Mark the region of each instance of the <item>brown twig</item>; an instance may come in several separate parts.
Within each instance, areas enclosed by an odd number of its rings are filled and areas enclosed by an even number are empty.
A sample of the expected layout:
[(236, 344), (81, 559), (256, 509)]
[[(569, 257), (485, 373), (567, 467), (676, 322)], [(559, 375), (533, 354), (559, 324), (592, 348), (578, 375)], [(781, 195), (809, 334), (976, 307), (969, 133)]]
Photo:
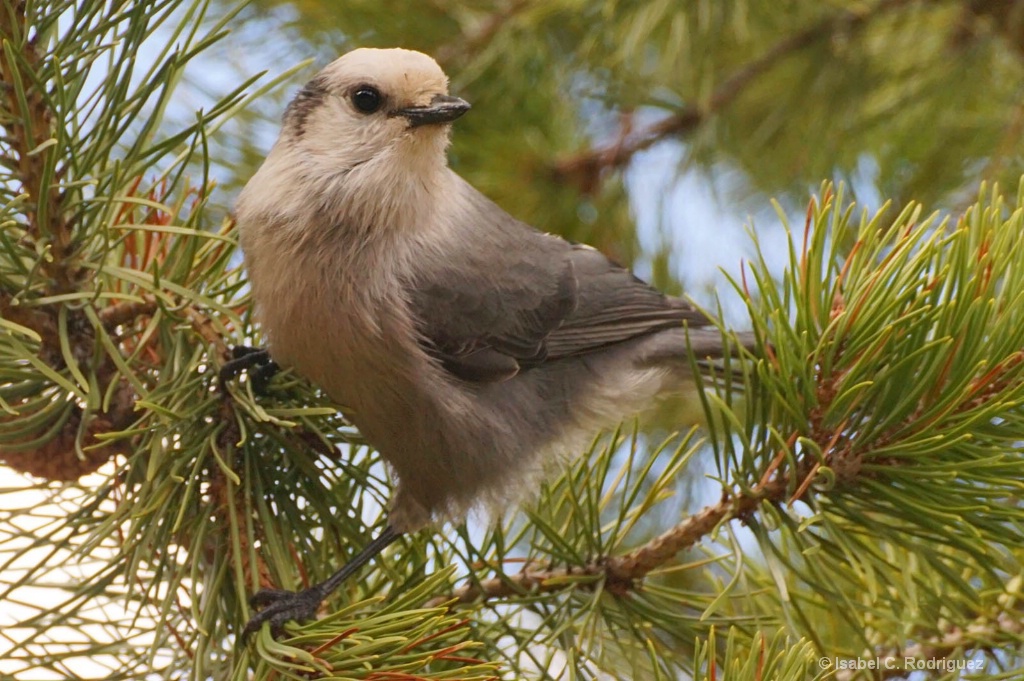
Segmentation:
[(97, 315), (107, 330), (111, 330), (118, 326), (129, 324), (143, 316), (151, 316), (157, 309), (156, 299), (151, 295), (145, 295), (141, 301), (127, 301), (106, 307), (98, 311)]
[(207, 315), (193, 305), (189, 305), (184, 308), (184, 314), (200, 337), (210, 345), (216, 353), (218, 359), (222, 364), (230, 359), (230, 349), (222, 336), (218, 332), (214, 323)]
[[(0, 82), (13, 85), (20, 83), (23, 87), (3, 87), (7, 99), (3, 105), (6, 137), (9, 141), (11, 156), (15, 159), (23, 192), (36, 201), (35, 206), (24, 207), (28, 224), (28, 233), (34, 238), (46, 240), (53, 256), (43, 261), (44, 270), (50, 278), (55, 292), (73, 291), (73, 263), (69, 259), (72, 249), (72, 226), (64, 208), (64, 198), (56, 182), (49, 187), (45, 186), (46, 169), (48, 154), (57, 153), (53, 149), (38, 151), (39, 145), (52, 136), (55, 116), (42, 92), (32, 83), (34, 76), (45, 70), (43, 64), (46, 57), (37, 50), (35, 39), (27, 38), (28, 24), (25, 1), (18, 1), (0, 11), (0, 36), (11, 45), (12, 50), (19, 50), (24, 69), (17, 61), (7, 60), (5, 51), (0, 51)], [(63, 173), (58, 167), (57, 177)], [(19, 99), (19, 88), (23, 97)]]
[(534, 569), (527, 565), (520, 573), (480, 581), (455, 590), (452, 594), (431, 599), (425, 607), (432, 607), (448, 602), (464, 603), (510, 597), (530, 593), (561, 591), (565, 588), (564, 578), (585, 576), (604, 577), (608, 590), (620, 594), (635, 588), (635, 584), (654, 570), (672, 560), (678, 553), (695, 545), (724, 522), (749, 516), (764, 502), (782, 504), (789, 498), (790, 476), (779, 476), (762, 485), (755, 486), (749, 493), (726, 498), (706, 507), (677, 525), (627, 554), (596, 560), (585, 565), (551, 569)]
[(691, 132), (734, 101), (750, 84), (788, 56), (811, 45), (831, 39), (841, 31), (845, 33), (861, 28), (872, 18), (910, 3), (915, 0), (882, 0), (866, 11), (848, 10), (826, 17), (805, 29), (779, 41), (766, 52), (732, 73), (715, 89), (706, 103), (682, 107), (673, 114), (661, 120), (627, 134), (618, 135), (613, 143), (584, 151), (555, 163), (554, 170), (557, 178), (574, 183), (583, 193), (592, 193), (599, 183), (599, 177), (605, 172), (623, 167), (638, 153), (669, 137), (679, 136)]

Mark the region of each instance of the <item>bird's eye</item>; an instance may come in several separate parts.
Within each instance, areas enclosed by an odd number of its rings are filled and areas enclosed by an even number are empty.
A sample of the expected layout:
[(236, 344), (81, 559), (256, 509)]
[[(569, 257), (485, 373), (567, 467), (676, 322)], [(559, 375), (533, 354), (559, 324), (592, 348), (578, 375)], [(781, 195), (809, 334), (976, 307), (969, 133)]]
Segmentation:
[(376, 88), (369, 86), (359, 86), (351, 95), (351, 100), (356, 109), (365, 114), (370, 114), (379, 110), (383, 103), (383, 97), (380, 92)]

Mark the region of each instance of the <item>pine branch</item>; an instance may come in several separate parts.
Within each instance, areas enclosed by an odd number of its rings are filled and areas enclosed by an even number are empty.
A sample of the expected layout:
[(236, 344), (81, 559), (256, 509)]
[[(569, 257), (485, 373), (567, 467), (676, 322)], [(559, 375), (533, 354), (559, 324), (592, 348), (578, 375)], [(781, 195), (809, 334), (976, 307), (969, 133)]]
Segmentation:
[[(785, 476), (763, 480), (746, 493), (725, 497), (717, 503), (710, 505), (637, 548), (623, 555), (605, 557), (583, 565), (551, 569), (526, 565), (520, 573), (480, 581), (455, 590), (451, 595), (432, 598), (424, 607), (434, 607), (451, 601), (462, 604), (533, 594), (563, 592), (572, 578), (587, 577), (600, 578), (609, 592), (620, 596), (641, 587), (639, 581), (654, 571), (675, 561), (676, 556), (715, 532), (723, 523), (749, 517), (764, 503), (780, 505), (800, 499), (808, 489), (806, 484), (800, 483), (798, 491), (794, 494), (794, 480)], [(814, 467), (805, 461), (797, 478), (803, 481), (813, 474)], [(592, 581), (576, 580), (580, 588), (591, 588)]]
[[(36, 372), (25, 372), (21, 381), (5, 388), (18, 398), (3, 403), (5, 432), (0, 438), (0, 459), (15, 469), (54, 480), (75, 480), (132, 449), (119, 435), (136, 419), (136, 400), (146, 392), (146, 366), (131, 366), (142, 359), (160, 360), (151, 334), (146, 349), (132, 345), (139, 324), (152, 326), (153, 314), (183, 311), (202, 326), (197, 335), (225, 357), (227, 330), (221, 320), (214, 330), (204, 309), (233, 314), (186, 287), (218, 272), (210, 267), (228, 252), (224, 236), (187, 268), (176, 271), (181, 256), (168, 249), (192, 227), (198, 244), (212, 237), (198, 226), (207, 188), (179, 187), (181, 168), (193, 157), (205, 134), (243, 101), (242, 88), (226, 96), (193, 125), (163, 140), (153, 135), (165, 112), (160, 100), (168, 96), (188, 60), (167, 47), (148, 76), (131, 89), (137, 46), (177, 8), (168, 2), (132, 7), (56, 3), (52, 8), (18, 1), (0, 10), (0, 32), (5, 40), (0, 59), (0, 72), (6, 85), (0, 105), (0, 123), (11, 146), (4, 152), (12, 171), (3, 175), (5, 231), (1, 233), (0, 310), (3, 324), (18, 331), (5, 348), (10, 355), (30, 359)], [(115, 72), (88, 90), (88, 71), (103, 54), (122, 50), (133, 57), (111, 60)], [(52, 18), (66, 12), (74, 19), (62, 40), (79, 46), (69, 50), (55, 43)], [(194, 56), (211, 41), (193, 32), (179, 47)], [(204, 0), (195, 0), (183, 17), (201, 22)], [(172, 294), (159, 289), (159, 276), (185, 284)], [(190, 227), (170, 227), (168, 235), (160, 232), (177, 218)], [(157, 177), (147, 189), (142, 180), (151, 169)], [(131, 133), (139, 134), (134, 143), (121, 147)], [(177, 178), (168, 180), (173, 168), (179, 167)]]
[(51, 107), (39, 76), (47, 71), (43, 56), (38, 49), (39, 32), (31, 39), (25, 0), (17, 0), (0, 11), (0, 35), (4, 42), (0, 60), (0, 82), (5, 83), (6, 101), (0, 112), (12, 161), (16, 164), (22, 192), (36, 201), (36, 207), (25, 206), (28, 219), (28, 235), (46, 244), (52, 257), (43, 261), (42, 268), (53, 281), (52, 293), (61, 293), (73, 290), (73, 264), (71, 258), (72, 228), (64, 207), (65, 196), (60, 190), (59, 182), (64, 173), (64, 168), (49, 166), (53, 151), (43, 143), (57, 143), (53, 137), (55, 113)]
[(573, 184), (583, 193), (591, 195), (599, 184), (603, 174), (626, 166), (635, 155), (666, 139), (692, 133), (714, 116), (733, 103), (751, 85), (787, 57), (808, 47), (835, 39), (839, 35), (847, 36), (867, 26), (871, 20), (883, 14), (916, 2), (916, 0), (881, 0), (869, 9), (847, 10), (825, 17), (814, 24), (779, 41), (761, 55), (726, 76), (705, 102), (682, 107), (667, 117), (638, 129), (634, 128), (632, 116), (626, 116), (616, 140), (611, 143), (577, 153), (554, 163), (554, 173), (561, 181)]

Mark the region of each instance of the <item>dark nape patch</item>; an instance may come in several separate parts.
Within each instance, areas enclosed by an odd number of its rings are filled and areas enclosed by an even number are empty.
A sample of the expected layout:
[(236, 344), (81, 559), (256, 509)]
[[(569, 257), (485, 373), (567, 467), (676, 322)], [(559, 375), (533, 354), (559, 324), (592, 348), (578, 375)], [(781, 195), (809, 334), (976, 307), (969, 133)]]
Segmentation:
[(296, 136), (300, 137), (304, 134), (306, 121), (311, 112), (323, 102), (328, 93), (326, 79), (322, 76), (317, 76), (310, 80), (296, 95), (285, 111), (283, 119), (285, 126), (293, 130)]

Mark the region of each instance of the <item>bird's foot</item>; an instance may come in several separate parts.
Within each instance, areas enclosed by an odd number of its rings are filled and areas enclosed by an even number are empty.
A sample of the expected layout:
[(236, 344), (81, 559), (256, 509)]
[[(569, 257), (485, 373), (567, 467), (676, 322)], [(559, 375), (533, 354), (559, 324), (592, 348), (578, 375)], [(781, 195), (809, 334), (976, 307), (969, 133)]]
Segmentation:
[(264, 395), (269, 382), (279, 369), (279, 365), (271, 359), (269, 351), (265, 349), (242, 346), (234, 346), (231, 351), (233, 357), (221, 367), (218, 375), (220, 391), (226, 395), (226, 384), (237, 377), (244, 371), (248, 370), (254, 393)]
[(315, 586), (298, 592), (284, 590), (268, 589), (260, 590), (251, 597), (249, 602), (252, 607), (258, 611), (247, 623), (242, 633), (243, 640), (269, 622), (271, 627), (271, 632), (275, 637), (281, 634), (285, 623), (292, 621), (302, 621), (314, 619), (325, 595)]
[(258, 611), (246, 625), (241, 636), (241, 641), (269, 621), (274, 637), (282, 633), (284, 624), (289, 621), (296, 620), (300, 621), (314, 619), (324, 598), (331, 593), (371, 559), (377, 556), (388, 546), (402, 535), (389, 524), (374, 539), (346, 564), (325, 580), (302, 591), (296, 592), (281, 590), (262, 589), (251, 597), (250, 605)]

